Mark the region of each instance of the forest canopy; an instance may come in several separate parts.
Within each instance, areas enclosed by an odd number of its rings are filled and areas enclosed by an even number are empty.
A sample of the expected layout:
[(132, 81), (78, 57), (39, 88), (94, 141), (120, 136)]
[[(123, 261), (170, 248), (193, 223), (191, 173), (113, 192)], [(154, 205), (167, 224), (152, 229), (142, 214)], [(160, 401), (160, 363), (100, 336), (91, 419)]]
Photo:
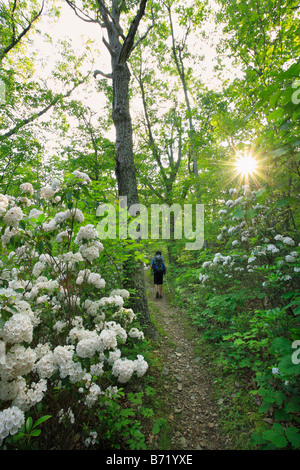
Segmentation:
[[(205, 344), (212, 348), (224, 378), (233, 375), (244, 379), (248, 402), (260, 416), (248, 433), (252, 448), (277, 449), (298, 449), (300, 445), (299, 425), (300, 271), (299, 201), (300, 151), (299, 128), (300, 111), (300, 52), (299, 3), (294, 0), (195, 1), (183, 0), (1, 0), (0, 5), (0, 301), (0, 448), (16, 449), (57, 447), (68, 425), (76, 423), (73, 434), (81, 434), (80, 446), (101, 449), (147, 449), (142, 428), (127, 403), (133, 386), (148, 390), (152, 363), (152, 343), (157, 337), (146, 286), (150, 262), (157, 249), (164, 253), (174, 305), (183, 310)], [(112, 217), (125, 217), (125, 228), (106, 217), (110, 207), (116, 210)], [(63, 421), (61, 436), (56, 430)]]

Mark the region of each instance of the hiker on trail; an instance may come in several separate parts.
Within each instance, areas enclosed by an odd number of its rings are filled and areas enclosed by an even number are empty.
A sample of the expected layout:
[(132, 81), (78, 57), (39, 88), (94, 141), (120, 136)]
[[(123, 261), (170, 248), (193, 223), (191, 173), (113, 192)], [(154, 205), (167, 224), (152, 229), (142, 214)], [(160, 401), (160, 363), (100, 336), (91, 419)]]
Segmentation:
[(163, 277), (166, 272), (166, 265), (165, 265), (161, 251), (157, 251), (151, 263), (151, 268), (154, 274), (154, 282), (156, 293), (156, 298), (162, 298), (162, 293)]

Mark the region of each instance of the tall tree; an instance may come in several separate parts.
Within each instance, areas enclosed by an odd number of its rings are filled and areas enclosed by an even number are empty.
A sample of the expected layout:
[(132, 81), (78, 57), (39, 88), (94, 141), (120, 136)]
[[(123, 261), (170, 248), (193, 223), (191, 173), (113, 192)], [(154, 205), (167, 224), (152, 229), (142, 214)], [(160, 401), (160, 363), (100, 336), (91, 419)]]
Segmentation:
[[(112, 110), (112, 115), (116, 133), (116, 174), (118, 186), (118, 193), (120, 198), (127, 198), (127, 208), (139, 203), (133, 149), (133, 134), (129, 103), (130, 73), (128, 63), (131, 53), (147, 34), (153, 26), (153, 20), (144, 34), (136, 40), (140, 23), (145, 14), (147, 0), (131, 1), (112, 0), (109, 8), (104, 0), (98, 0), (90, 3), (90, 7), (95, 11), (92, 19), (90, 11), (79, 9), (71, 0), (65, 0), (83, 20), (97, 23), (106, 31), (108, 39), (103, 37), (103, 41), (110, 54), (111, 62), (111, 73), (105, 73), (99, 70), (94, 71), (95, 76), (100, 75), (112, 80), (113, 95)], [(150, 334), (152, 330), (146, 294), (143, 264), (139, 261), (132, 266), (132, 260), (124, 265), (126, 280), (126, 287), (134, 289), (136, 293), (134, 297), (133, 306), (136, 312), (140, 313), (141, 322)], [(129, 15), (134, 7), (138, 7), (129, 26), (127, 34), (125, 34), (121, 23), (121, 15)]]
[[(30, 2), (15, 0), (0, 4), (0, 32), (1, 36), (0, 55), (0, 74), (1, 80), (5, 86), (5, 94), (0, 104), (1, 115), (0, 122), (0, 183), (2, 187), (1, 192), (8, 191), (13, 183), (22, 180), (22, 174), (38, 176), (38, 168), (45, 150), (45, 129), (49, 129), (51, 119), (50, 115), (58, 111), (76, 90), (85, 83), (91, 72), (82, 72), (81, 66), (85, 52), (82, 57), (74, 57), (68, 44), (60, 42), (55, 50), (58, 60), (63, 57), (62, 63), (53, 67), (51, 78), (41, 73), (44, 56), (39, 55), (31, 45), (34, 40), (33, 32), (48, 45), (51, 39), (36, 28), (43, 12), (44, 2), (37, 0)], [(59, 15), (58, 11), (54, 7), (51, 15)]]

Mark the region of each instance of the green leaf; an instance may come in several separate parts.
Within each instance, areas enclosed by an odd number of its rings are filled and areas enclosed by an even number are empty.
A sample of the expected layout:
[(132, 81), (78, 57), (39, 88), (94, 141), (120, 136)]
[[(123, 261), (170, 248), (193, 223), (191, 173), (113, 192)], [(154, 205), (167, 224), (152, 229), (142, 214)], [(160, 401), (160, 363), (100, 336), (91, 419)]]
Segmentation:
[(244, 212), (240, 206), (239, 206), (235, 208), (233, 212), (233, 216), (234, 216), (239, 219), (243, 218)]
[(26, 431), (28, 432), (32, 429), (32, 425), (33, 421), (31, 417), (28, 417), (26, 421)]
[(272, 442), (275, 446), (279, 448), (283, 448), (287, 446), (288, 443), (287, 440), (279, 431), (272, 429), (273, 430), (268, 430), (264, 432), (263, 431), (262, 437), (267, 440)]
[(156, 420), (153, 426), (153, 427), (152, 431), (154, 435), (158, 434), (163, 426), (166, 422), (166, 419), (162, 418), (160, 418)]
[(33, 428), (37, 427), (39, 425), (53, 416), (50, 415), (46, 415), (42, 417), (37, 420), (33, 426)]
[(294, 448), (299, 449), (300, 447), (300, 435), (299, 431), (296, 427), (292, 426), (290, 426), (285, 430), (285, 434), (288, 440), (292, 445)]
[(235, 340), (233, 344), (238, 345), (245, 344), (245, 341), (240, 338), (239, 338)]

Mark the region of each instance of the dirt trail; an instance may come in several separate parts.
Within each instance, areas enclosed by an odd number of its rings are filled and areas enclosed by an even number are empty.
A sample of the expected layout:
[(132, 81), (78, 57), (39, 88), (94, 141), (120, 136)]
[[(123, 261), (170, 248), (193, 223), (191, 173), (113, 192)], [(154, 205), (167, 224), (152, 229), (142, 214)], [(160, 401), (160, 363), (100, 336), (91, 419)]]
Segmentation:
[(171, 440), (173, 448), (164, 450), (227, 450), (229, 440), (222, 434), (218, 424), (218, 407), (212, 398), (211, 377), (201, 362), (201, 358), (196, 356), (194, 350), (194, 344), (198, 331), (184, 323), (182, 314), (176, 309), (171, 306), (168, 299), (167, 286), (164, 285), (163, 299), (155, 299), (154, 287), (151, 282), (152, 278), (147, 284), (149, 299), (153, 306), (153, 315), (161, 333), (159, 338), (160, 352), (163, 358), (163, 366), (161, 372), (161, 379), (163, 384), (159, 392), (162, 402), (167, 400), (170, 410), (169, 420), (172, 425), (173, 432)]

